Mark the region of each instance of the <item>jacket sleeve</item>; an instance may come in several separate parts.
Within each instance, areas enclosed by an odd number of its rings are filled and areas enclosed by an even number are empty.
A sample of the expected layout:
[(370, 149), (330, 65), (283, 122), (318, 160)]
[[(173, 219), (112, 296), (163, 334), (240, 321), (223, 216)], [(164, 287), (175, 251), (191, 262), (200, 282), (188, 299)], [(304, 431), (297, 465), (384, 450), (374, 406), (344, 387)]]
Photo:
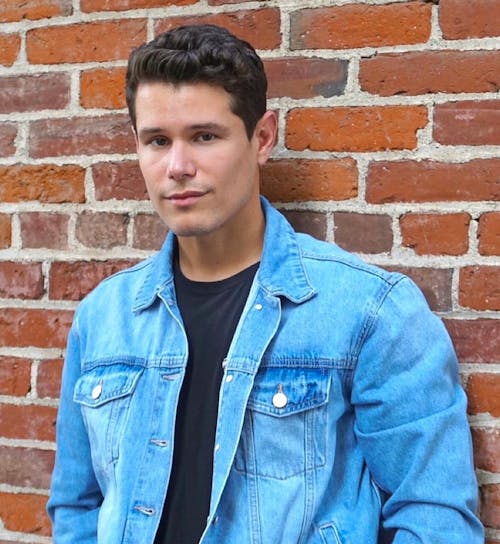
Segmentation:
[(103, 498), (93, 470), (88, 437), (80, 408), (73, 400), (74, 386), (80, 374), (79, 340), (75, 321), (69, 334), (66, 358), (64, 365), (59, 410), (57, 419), (56, 438), (57, 445), (55, 466), (52, 477), (51, 492), (47, 508), (53, 527), (53, 544), (95, 544), (97, 540), (97, 522), (99, 511)]
[(457, 360), (449, 337), (441, 321), (429, 309), (422, 294), (408, 278), (402, 278), (386, 291), (369, 311), (353, 380), (352, 399), (356, 415), (355, 431), (374, 482), (383, 496), (382, 521), (385, 531), (393, 537), (393, 544), (477, 544), (484, 542), (483, 528), (476, 516), (477, 488), (473, 465), (471, 439), (466, 414), (466, 397), (459, 383)]

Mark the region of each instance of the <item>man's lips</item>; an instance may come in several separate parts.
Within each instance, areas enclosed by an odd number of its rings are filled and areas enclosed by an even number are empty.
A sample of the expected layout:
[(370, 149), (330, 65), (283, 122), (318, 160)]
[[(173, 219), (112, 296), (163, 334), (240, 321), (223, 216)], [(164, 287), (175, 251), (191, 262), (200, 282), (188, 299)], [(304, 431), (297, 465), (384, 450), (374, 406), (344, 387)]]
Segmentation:
[(167, 199), (177, 205), (182, 205), (186, 206), (194, 203), (207, 193), (203, 191), (197, 191), (189, 190), (191, 191), (186, 191), (178, 193), (174, 193), (166, 197)]

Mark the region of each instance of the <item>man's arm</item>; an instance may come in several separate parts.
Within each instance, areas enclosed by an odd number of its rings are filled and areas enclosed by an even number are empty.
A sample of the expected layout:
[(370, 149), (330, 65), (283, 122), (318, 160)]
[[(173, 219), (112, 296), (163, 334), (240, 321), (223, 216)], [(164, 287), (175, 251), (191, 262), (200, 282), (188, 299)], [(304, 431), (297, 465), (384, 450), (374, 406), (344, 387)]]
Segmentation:
[(473, 466), (471, 441), (466, 414), (466, 398), (458, 380), (458, 367), (453, 347), (441, 321), (429, 310), (422, 295), (409, 279), (401, 279), (386, 295), (377, 307), (373, 307), (359, 357), (354, 379), (352, 397), (356, 412), (356, 433), (374, 481), (387, 499), (382, 510), (384, 528), (395, 533), (393, 544), (478, 544), (484, 542), (483, 529), (475, 514), (477, 505), (477, 486)]
[(80, 374), (80, 361), (78, 336), (75, 323), (69, 334), (66, 358), (63, 373), (60, 403), (57, 421), (57, 446), (55, 466), (52, 477), (51, 493), (47, 509), (53, 525), (53, 544), (94, 544), (97, 540), (97, 521), (100, 505), (103, 499), (101, 492), (95, 477), (91, 460), (90, 447), (80, 408), (73, 400), (74, 386)]

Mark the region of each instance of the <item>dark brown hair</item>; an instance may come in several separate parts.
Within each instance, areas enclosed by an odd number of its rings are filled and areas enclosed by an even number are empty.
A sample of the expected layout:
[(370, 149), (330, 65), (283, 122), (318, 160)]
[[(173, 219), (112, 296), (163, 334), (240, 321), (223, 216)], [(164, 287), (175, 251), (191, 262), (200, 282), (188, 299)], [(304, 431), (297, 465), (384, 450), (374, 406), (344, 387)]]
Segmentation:
[(222, 27), (211, 25), (189, 25), (175, 28), (160, 35), (153, 40), (135, 49), (129, 57), (126, 79), (126, 98), (132, 125), (136, 127), (135, 97), (140, 83), (162, 82), (174, 85), (200, 83), (206, 83), (224, 88), (231, 97), (231, 111), (242, 119), (249, 139), (252, 137), (256, 124), (266, 110), (267, 81), (262, 61), (250, 44), (238, 38)]

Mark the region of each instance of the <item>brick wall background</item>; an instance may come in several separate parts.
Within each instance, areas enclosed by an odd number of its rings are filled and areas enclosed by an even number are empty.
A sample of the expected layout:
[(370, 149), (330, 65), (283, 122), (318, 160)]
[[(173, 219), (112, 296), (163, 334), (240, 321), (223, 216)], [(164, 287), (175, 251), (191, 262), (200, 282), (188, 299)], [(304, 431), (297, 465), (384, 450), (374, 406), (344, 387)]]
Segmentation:
[(432, 308), (442, 316), (455, 342), (467, 395), (481, 492), (481, 512), (490, 544), (500, 544), (500, 350), (499, 346), (500, 162), (500, 3), (496, 0), (286, 0), (25, 0), (0, 1), (0, 542), (49, 543), (50, 528), (44, 512), (54, 452), (54, 427), (65, 338), (77, 301), (105, 276), (144, 257), (159, 246), (166, 230), (152, 212), (133, 155), (134, 148), (124, 104), (123, 82), (126, 59), (131, 48), (178, 23), (208, 21), (222, 24), (253, 43), (265, 59), (270, 79), (270, 106), (279, 112), (281, 135), (272, 161), (264, 170), (263, 191), (299, 228), (361, 254), (369, 261), (406, 272), (422, 287)]

